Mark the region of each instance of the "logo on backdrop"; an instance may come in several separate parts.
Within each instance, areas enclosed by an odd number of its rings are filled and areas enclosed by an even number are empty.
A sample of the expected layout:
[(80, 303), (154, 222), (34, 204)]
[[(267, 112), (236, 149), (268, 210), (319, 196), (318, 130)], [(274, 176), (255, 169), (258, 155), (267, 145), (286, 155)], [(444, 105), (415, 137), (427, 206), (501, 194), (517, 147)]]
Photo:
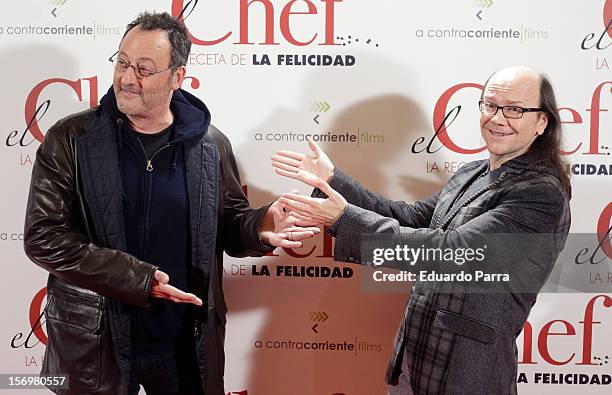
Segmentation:
[(41, 24), (33, 24), (28, 21), (18, 21), (13, 24), (4, 25), (0, 25), (0, 36), (5, 35), (16, 38), (32, 36), (40, 36), (53, 37), (59, 39), (64, 39), (74, 37), (86, 37), (94, 39), (94, 40), (100, 36), (114, 36), (122, 34), (122, 29), (115, 26), (110, 26), (98, 23), (94, 20), (90, 23), (57, 23), (61, 18), (63, 9), (72, 3), (65, 0), (50, 0), (48, 13), (49, 23)]
[[(576, 256), (574, 260), (574, 264), (583, 264), (598, 265), (612, 258), (612, 202), (608, 203), (599, 216), (596, 226), (596, 245), (582, 249)], [(612, 272), (609, 272), (608, 279), (608, 284), (612, 284)], [(601, 266), (607, 267), (607, 263)]]
[(612, 38), (612, 30), (610, 27), (610, 23), (612, 20), (612, 0), (605, 0), (604, 6), (603, 19), (603, 23), (605, 27), (607, 33), (610, 38)]
[[(86, 78), (81, 78), (74, 80), (70, 80), (62, 78), (48, 78), (36, 84), (30, 91), (27, 96), (24, 106), (24, 127), (10, 131), (6, 136), (4, 142), (7, 147), (20, 148), (24, 148), (29, 146), (34, 143), (39, 144), (43, 142), (44, 138), (44, 134), (40, 127), (40, 123), (44, 118), (49, 109), (52, 105), (54, 99), (46, 98), (43, 92), (48, 86), (57, 84), (67, 86), (75, 94), (80, 102), (84, 102), (83, 89), (85, 86), (85, 91), (89, 92), (88, 104), (90, 109), (98, 104), (98, 76)], [(32, 166), (34, 157), (27, 153), (20, 153), (18, 160), (20, 165), (25, 166)]]
[(383, 350), (383, 344), (371, 343), (369, 340), (357, 337), (331, 339), (325, 336), (327, 322), (333, 320), (333, 312), (331, 315), (324, 311), (310, 311), (303, 315), (303, 320), (292, 320), (292, 322), (303, 322), (304, 325), (302, 329), (308, 331), (301, 337), (288, 336), (281, 338), (271, 337), (255, 339), (254, 346), (256, 349), (268, 351), (289, 351), (299, 353), (305, 352), (310, 353), (349, 353), (357, 356), (363, 353), (381, 353)]
[(11, 349), (17, 349), (27, 351), (24, 355), (24, 366), (40, 368), (42, 364), (42, 354), (34, 354), (33, 351), (40, 351), (40, 347), (35, 347), (41, 344), (45, 347), (48, 342), (48, 339), (43, 327), (45, 323), (43, 306), (46, 296), (46, 286), (35, 294), (30, 302), (28, 314), (28, 320), (29, 326), (27, 330), (16, 333), (12, 338), (10, 343)]
[(23, 242), (24, 238), (24, 237), (23, 233), (19, 232), (0, 232), (0, 241), (15, 242)]
[[(522, 44), (528, 44), (533, 41), (539, 42), (550, 39), (552, 34), (549, 30), (541, 27), (522, 23), (520, 21), (496, 26), (488, 26), (484, 27), (482, 24), (487, 22), (487, 18), (490, 13), (495, 12), (495, 0), (474, 0), (473, 7), (479, 9), (476, 13), (472, 8), (465, 14), (472, 26), (466, 27), (466, 23), (452, 25), (438, 26), (431, 25), (425, 26), (418, 26), (415, 30), (415, 38), (433, 41), (438, 40), (454, 40), (478, 42), (491, 40), (497, 42), (503, 41), (512, 42), (516, 42)], [(504, 16), (505, 20), (509, 16), (519, 16), (522, 14), (513, 12), (513, 15)]]
[(605, 70), (609, 72), (610, 66), (608, 58), (604, 55), (606, 50), (612, 45), (612, 0), (605, 0), (603, 8), (603, 27), (594, 32), (590, 32), (582, 39), (580, 49), (591, 52), (595, 54), (595, 70)]
[(581, 249), (576, 255), (574, 259), (574, 264), (587, 266), (589, 271), (587, 280), (589, 285), (593, 287), (603, 286), (612, 287), (612, 273), (609, 268), (612, 257), (612, 202), (609, 202), (599, 216), (596, 226), (596, 237), (592, 244)]
[[(601, 367), (608, 373), (610, 369), (610, 355), (604, 354), (606, 350), (594, 348), (594, 326), (603, 324), (601, 320), (595, 320), (595, 311), (601, 311), (601, 307), (608, 309), (612, 306), (612, 298), (607, 294), (593, 296), (587, 303), (584, 310), (583, 320), (574, 323), (561, 319), (550, 320), (536, 331), (528, 320), (524, 327), (522, 335), (522, 344), (518, 340), (519, 352), (519, 364), (518, 383), (550, 384), (597, 385), (609, 385), (612, 381), (612, 377), (608, 374), (592, 373), (586, 374), (577, 372), (576, 366), (586, 366)], [(568, 372), (549, 372), (539, 371), (528, 374), (520, 371), (521, 365), (543, 365), (572, 367)], [(555, 350), (552, 354), (548, 342), (553, 335), (555, 339)], [(568, 339), (575, 339), (573, 344), (567, 344)], [(580, 344), (577, 348), (575, 344), (577, 340)]]
[[(609, 157), (611, 153), (609, 142), (602, 140), (610, 137), (602, 132), (605, 128), (601, 126), (601, 119), (602, 113), (607, 113), (608, 109), (601, 106), (602, 96), (612, 94), (612, 81), (604, 81), (594, 87), (593, 93), (590, 99), (590, 107), (581, 112), (577, 109), (562, 106), (558, 109), (565, 132), (578, 125), (582, 126), (581, 138), (571, 146), (562, 151), (563, 155), (572, 155), (572, 164), (568, 169), (573, 175), (586, 176), (612, 176), (612, 166), (609, 162), (601, 164), (582, 159)], [(456, 130), (457, 126), (453, 126), (460, 118), (462, 111), (478, 112), (477, 103), (484, 86), (478, 83), (460, 83), (450, 87), (440, 95), (434, 107), (433, 120), (433, 133), (428, 136), (421, 136), (414, 140), (411, 146), (411, 153), (416, 154), (434, 154), (444, 149), (456, 154), (471, 155), (483, 153), (486, 149), (482, 141), (477, 145), (470, 146), (459, 142), (456, 136), (461, 133)], [(426, 172), (431, 173), (455, 173), (464, 162), (434, 162), (426, 162)], [(478, 123), (467, 125), (461, 125), (461, 129), (468, 133), (480, 135), (480, 128)], [(455, 104), (454, 96), (465, 91), (469, 92), (470, 100)], [(450, 135), (452, 125), (454, 133)]]
[[(215, 66), (306, 67), (351, 67), (357, 63), (356, 56), (349, 53), (336, 54), (341, 47), (356, 46), (375, 48), (380, 45), (372, 37), (353, 35), (337, 35), (336, 30), (336, 15), (350, 1), (340, 0), (288, 0), (282, 1), (260, 0), (256, 1), (234, 0), (230, 5), (239, 9), (232, 11), (237, 17), (235, 21), (238, 27), (229, 27), (213, 32), (199, 30), (209, 24), (193, 22), (193, 20), (207, 15), (205, 7), (197, 0), (172, 0), (171, 7), (172, 15), (183, 19), (188, 27), (191, 40), (196, 47), (189, 57), (189, 65)], [(224, 52), (213, 48), (219, 44), (232, 45), (241, 51)], [(290, 48), (294, 53), (278, 53), (277, 48)], [(254, 49), (256, 44), (258, 48), (275, 48), (274, 53)], [(309, 27), (304, 33), (301, 29), (307, 22)], [(304, 53), (304, 49), (314, 48), (318, 49)]]
[(585, 267), (589, 271), (587, 280), (590, 287), (598, 287), (607, 286), (608, 290), (612, 285), (612, 273), (609, 268), (612, 257), (612, 202), (609, 202), (599, 216), (596, 226), (596, 237), (591, 241), (590, 245), (585, 246), (578, 251), (574, 258), (574, 263)]
[(329, 111), (334, 107), (326, 101), (311, 101), (308, 105), (303, 107), (303, 112), (309, 111), (308, 119), (312, 121), (311, 127), (305, 127), (301, 130), (257, 130), (252, 132), (252, 138), (255, 143), (274, 143), (272, 144), (299, 142), (304, 143), (310, 138), (317, 143), (332, 144), (340, 144), (349, 145), (353, 148), (360, 148), (367, 145), (378, 144), (384, 144), (385, 140), (385, 135), (379, 132), (360, 128), (354, 129), (353, 128), (342, 130), (330, 130), (320, 124), (326, 122), (333, 112)]

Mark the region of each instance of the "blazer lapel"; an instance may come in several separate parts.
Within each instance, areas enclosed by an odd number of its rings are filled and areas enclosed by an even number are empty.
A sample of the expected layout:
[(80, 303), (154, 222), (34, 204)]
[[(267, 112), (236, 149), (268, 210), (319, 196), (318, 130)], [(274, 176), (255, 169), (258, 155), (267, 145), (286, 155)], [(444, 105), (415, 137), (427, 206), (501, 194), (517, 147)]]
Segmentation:
[(452, 178), (444, 189), (444, 191), (439, 200), (439, 207), (437, 207), (434, 216), (433, 227), (438, 229), (448, 216), (455, 201), (459, 195), (464, 189), (466, 185), (470, 185), (484, 170), (488, 165), (486, 161), (483, 161), (483, 163), (467, 173)]
[[(449, 208), (446, 215), (444, 216), (442, 221), (438, 224), (438, 228), (446, 228), (461, 209), (472, 202), (484, 193), (498, 185), (504, 178), (508, 172), (504, 169), (496, 175), (490, 173), (486, 176), (486, 180), (480, 188), (473, 192), (469, 193), (465, 193), (453, 204), (453, 200), (448, 204)], [(484, 169), (485, 168), (480, 167), (469, 177), (469, 181), (461, 188), (457, 188), (461, 191), (468, 187), (474, 182), (475, 182)], [(457, 199), (457, 195), (456, 193), (452, 199)]]

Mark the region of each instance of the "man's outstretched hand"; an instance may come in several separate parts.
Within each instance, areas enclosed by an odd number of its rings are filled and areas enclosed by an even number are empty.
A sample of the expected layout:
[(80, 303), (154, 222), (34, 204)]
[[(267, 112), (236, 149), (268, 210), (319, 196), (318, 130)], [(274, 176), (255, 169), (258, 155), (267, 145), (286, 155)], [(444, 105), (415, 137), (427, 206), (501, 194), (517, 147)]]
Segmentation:
[[(301, 240), (307, 239), (312, 237), (316, 234), (320, 233), (320, 229), (316, 227), (316, 223), (302, 220), (293, 215), (286, 208), (286, 207), (277, 200), (269, 208), (263, 218), (260, 228), (259, 236), (262, 241), (268, 244), (276, 247), (291, 248), (298, 248), (302, 246)], [(299, 191), (291, 191), (297, 194)]]
[(296, 152), (284, 150), (280, 150), (270, 158), (277, 174), (298, 180), (315, 188), (317, 183), (320, 179), (328, 183), (334, 173), (334, 166), (330, 159), (322, 149), (309, 137), (308, 144), (312, 155), (308, 155)]
[(193, 294), (184, 292), (168, 284), (170, 279), (168, 275), (160, 270), (155, 270), (150, 296), (153, 297), (170, 300), (176, 303), (190, 303), (198, 306), (202, 306), (202, 300)]

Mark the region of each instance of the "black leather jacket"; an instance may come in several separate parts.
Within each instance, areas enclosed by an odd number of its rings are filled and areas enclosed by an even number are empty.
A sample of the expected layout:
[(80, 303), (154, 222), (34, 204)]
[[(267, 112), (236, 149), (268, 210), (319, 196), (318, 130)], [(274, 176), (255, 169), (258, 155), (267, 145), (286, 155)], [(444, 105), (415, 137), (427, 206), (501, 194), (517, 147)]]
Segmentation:
[[(117, 122), (99, 107), (67, 117), (51, 127), (38, 151), (33, 169), (25, 222), (24, 249), (29, 258), (50, 273), (47, 290), (46, 325), (49, 339), (42, 374), (70, 374), (70, 390), (56, 392), (64, 394), (123, 394), (127, 392), (127, 380), (129, 372), (130, 320), (125, 305), (146, 307), (153, 274), (156, 267), (124, 252), (125, 238), (121, 206), (121, 183), (117, 157)], [(205, 302), (197, 318), (195, 331), (198, 359), (205, 394), (223, 394), (224, 351), (223, 347), (227, 309), (222, 290), (222, 254), (224, 250), (232, 256), (262, 255), (273, 250), (261, 242), (258, 236), (259, 224), (268, 207), (251, 210), (242, 189), (234, 156), (228, 139), (212, 125), (201, 140), (185, 146), (185, 155), (190, 217), (195, 293)], [(197, 105), (199, 101), (181, 90), (182, 95)]]

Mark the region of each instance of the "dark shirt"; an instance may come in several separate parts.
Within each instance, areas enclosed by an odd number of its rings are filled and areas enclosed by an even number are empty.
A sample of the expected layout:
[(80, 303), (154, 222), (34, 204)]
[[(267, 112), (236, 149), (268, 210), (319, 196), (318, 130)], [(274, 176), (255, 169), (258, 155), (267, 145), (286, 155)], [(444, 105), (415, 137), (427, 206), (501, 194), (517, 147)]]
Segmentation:
[(159, 132), (151, 134), (143, 133), (135, 131), (130, 128), (130, 132), (136, 135), (141, 143), (146, 154), (147, 159), (150, 159), (157, 150), (162, 147), (168, 143), (174, 126), (174, 124), (172, 124), (165, 129)]
[[(175, 129), (173, 125), (155, 134), (140, 133), (125, 127), (122, 139), (122, 147), (120, 151), (124, 198), (124, 213), (126, 233), (127, 252), (147, 262), (157, 266), (170, 277), (170, 284), (184, 291), (190, 291), (191, 266), (188, 203), (184, 158), (184, 148), (182, 142), (175, 142)], [(184, 330), (191, 328), (188, 307), (183, 304), (179, 304), (163, 299), (151, 297), (149, 309), (132, 308), (132, 354), (137, 355), (159, 354), (172, 349), (174, 343)]]

